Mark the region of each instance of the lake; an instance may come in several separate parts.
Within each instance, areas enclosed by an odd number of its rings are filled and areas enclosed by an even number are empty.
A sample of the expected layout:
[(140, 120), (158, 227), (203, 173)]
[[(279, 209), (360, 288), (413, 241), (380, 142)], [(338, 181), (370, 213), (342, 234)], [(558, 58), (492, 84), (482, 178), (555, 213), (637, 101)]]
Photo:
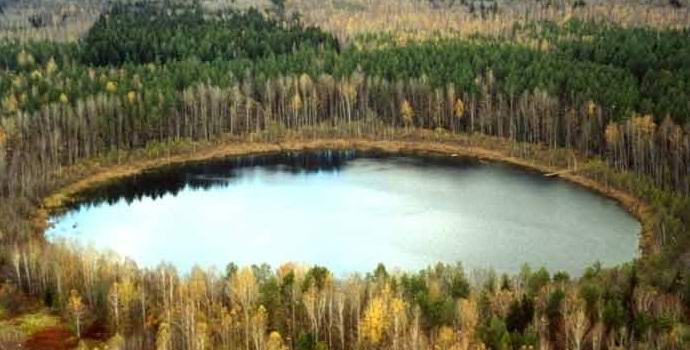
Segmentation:
[(164, 167), (95, 187), (80, 194), (79, 199), (62, 214), (51, 218), (53, 225), (46, 233), (50, 239), (66, 238), (128, 256), (142, 266), (154, 267), (163, 261), (171, 263), (184, 272), (194, 265), (223, 267), (230, 262), (242, 265), (268, 263), (275, 267), (287, 262), (323, 265), (338, 274), (372, 271), (378, 263), (384, 263), (388, 268), (415, 271), (438, 262), (461, 262), (468, 268), (492, 268), (499, 272), (517, 272), (525, 262), (534, 267), (546, 266), (550, 271), (562, 270), (578, 276), (589, 265), (597, 261), (607, 266), (629, 261), (638, 255), (639, 222), (614, 201), (576, 185), (502, 163), (485, 163), (470, 159), (438, 157), (396, 156), (350, 151), (324, 151), (239, 157)]

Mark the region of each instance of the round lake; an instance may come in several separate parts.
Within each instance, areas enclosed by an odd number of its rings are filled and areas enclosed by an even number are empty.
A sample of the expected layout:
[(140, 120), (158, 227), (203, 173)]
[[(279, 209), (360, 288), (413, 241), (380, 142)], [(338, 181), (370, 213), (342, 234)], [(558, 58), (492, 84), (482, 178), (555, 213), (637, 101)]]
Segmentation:
[(438, 262), (461, 262), (468, 268), (493, 268), (499, 272), (517, 272), (525, 262), (533, 267), (546, 266), (550, 271), (562, 270), (577, 275), (594, 262), (611, 265), (631, 260), (637, 253), (640, 224), (614, 201), (567, 182), (500, 163), (482, 163), (473, 160), (437, 157), (386, 156), (350, 151), (323, 151), (233, 158), (165, 167), (96, 187), (82, 193), (79, 200), (63, 214), (52, 218), (53, 225), (47, 233), (50, 239), (72, 239), (127, 256), (143, 266), (153, 267), (163, 261), (171, 263), (184, 272), (194, 265), (223, 267), (231, 262), (241, 265), (268, 263), (275, 266), (288, 262), (323, 265), (339, 274), (372, 271), (379, 262), (391, 269), (417, 270)]

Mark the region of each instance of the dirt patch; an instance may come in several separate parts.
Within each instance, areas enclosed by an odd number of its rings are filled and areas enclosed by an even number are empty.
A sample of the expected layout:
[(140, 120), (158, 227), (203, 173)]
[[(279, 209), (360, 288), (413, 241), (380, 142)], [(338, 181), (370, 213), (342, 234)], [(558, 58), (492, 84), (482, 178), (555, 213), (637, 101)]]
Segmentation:
[(23, 345), (25, 349), (34, 350), (65, 350), (72, 349), (77, 346), (77, 339), (71, 332), (64, 328), (60, 327), (54, 327), (42, 330), (35, 333), (26, 340)]
[(88, 327), (83, 331), (82, 337), (88, 339), (102, 342), (107, 340), (109, 335), (109, 331), (104, 323), (100, 321), (94, 322)]

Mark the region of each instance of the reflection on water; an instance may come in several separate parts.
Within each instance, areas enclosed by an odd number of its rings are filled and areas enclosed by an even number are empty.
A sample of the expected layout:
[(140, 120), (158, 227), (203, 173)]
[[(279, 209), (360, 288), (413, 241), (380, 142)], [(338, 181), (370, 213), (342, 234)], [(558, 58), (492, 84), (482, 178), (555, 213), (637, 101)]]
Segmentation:
[(339, 273), (371, 271), (379, 262), (406, 270), (416, 270), (433, 263), (461, 261), (470, 268), (492, 267), (501, 272), (517, 272), (523, 263), (578, 274), (588, 265), (598, 260), (607, 265), (624, 262), (636, 256), (639, 223), (612, 201), (565, 182), (501, 164), (481, 164), (475, 161), (435, 157), (388, 157), (351, 151), (328, 151), (243, 157), (163, 168), (92, 189), (64, 215), (56, 218), (48, 236), (72, 238), (129, 256), (142, 265), (154, 266), (163, 261), (171, 262), (184, 271), (195, 264), (224, 266), (229, 262), (248, 264), (268, 263), (274, 266), (290, 261), (323, 265)]

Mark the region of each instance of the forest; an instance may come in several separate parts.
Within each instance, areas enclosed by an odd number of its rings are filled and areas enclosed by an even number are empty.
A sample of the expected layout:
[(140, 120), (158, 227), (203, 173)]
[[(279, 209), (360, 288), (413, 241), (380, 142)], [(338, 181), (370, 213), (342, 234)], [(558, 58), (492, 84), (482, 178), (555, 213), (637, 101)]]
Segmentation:
[[(75, 39), (58, 40), (38, 18), (28, 22), (31, 29), (3, 28), (0, 45), (0, 281), (0, 347), (24, 342), (29, 335), (2, 318), (30, 313), (32, 300), (47, 309), (42, 318), (58, 317), (69, 335), (63, 348), (307, 350), (316, 349), (684, 349), (690, 344), (690, 32), (686, 5), (650, 8), (645, 20), (612, 11), (609, 19), (601, 19), (595, 3), (561, 1), (526, 5), (541, 16), (521, 17), (519, 7), (499, 1), (402, 1), (392, 13), (429, 14), (417, 30), (366, 31), (335, 22), (346, 11), (331, 3), (310, 13), (308, 0), (293, 2), (276, 0), (255, 9), (235, 2), (115, 1), (102, 7), (92, 3), (81, 12), (65, 5), (64, 27), (82, 30)], [(69, 242), (46, 242), (34, 214), (46, 196), (94, 171), (87, 164), (122, 164), (131, 159), (160, 157), (227, 140), (278, 142), (287, 139), (331, 138), (389, 140), (429, 139), (501, 148), (510, 155), (568, 169), (607, 186), (628, 192), (648, 204), (639, 260), (609, 269), (593, 264), (581, 278), (526, 265), (520, 274), (498, 276), (490, 270), (471, 274), (460, 265), (439, 264), (417, 272), (389, 272), (383, 264), (367, 275), (339, 278), (324, 267), (287, 263), (281, 266), (236, 266), (230, 262), (222, 271), (198, 267), (184, 276), (168, 264), (145, 270), (127, 259)], [(451, 14), (458, 13), (479, 29), (473, 33), (431, 26), (442, 6)], [(655, 22), (657, 10), (686, 25)], [(9, 3), (0, 8), (0, 18), (22, 12)], [(500, 21), (501, 33), (485, 29)], [(321, 11), (336, 15), (320, 20)]]

